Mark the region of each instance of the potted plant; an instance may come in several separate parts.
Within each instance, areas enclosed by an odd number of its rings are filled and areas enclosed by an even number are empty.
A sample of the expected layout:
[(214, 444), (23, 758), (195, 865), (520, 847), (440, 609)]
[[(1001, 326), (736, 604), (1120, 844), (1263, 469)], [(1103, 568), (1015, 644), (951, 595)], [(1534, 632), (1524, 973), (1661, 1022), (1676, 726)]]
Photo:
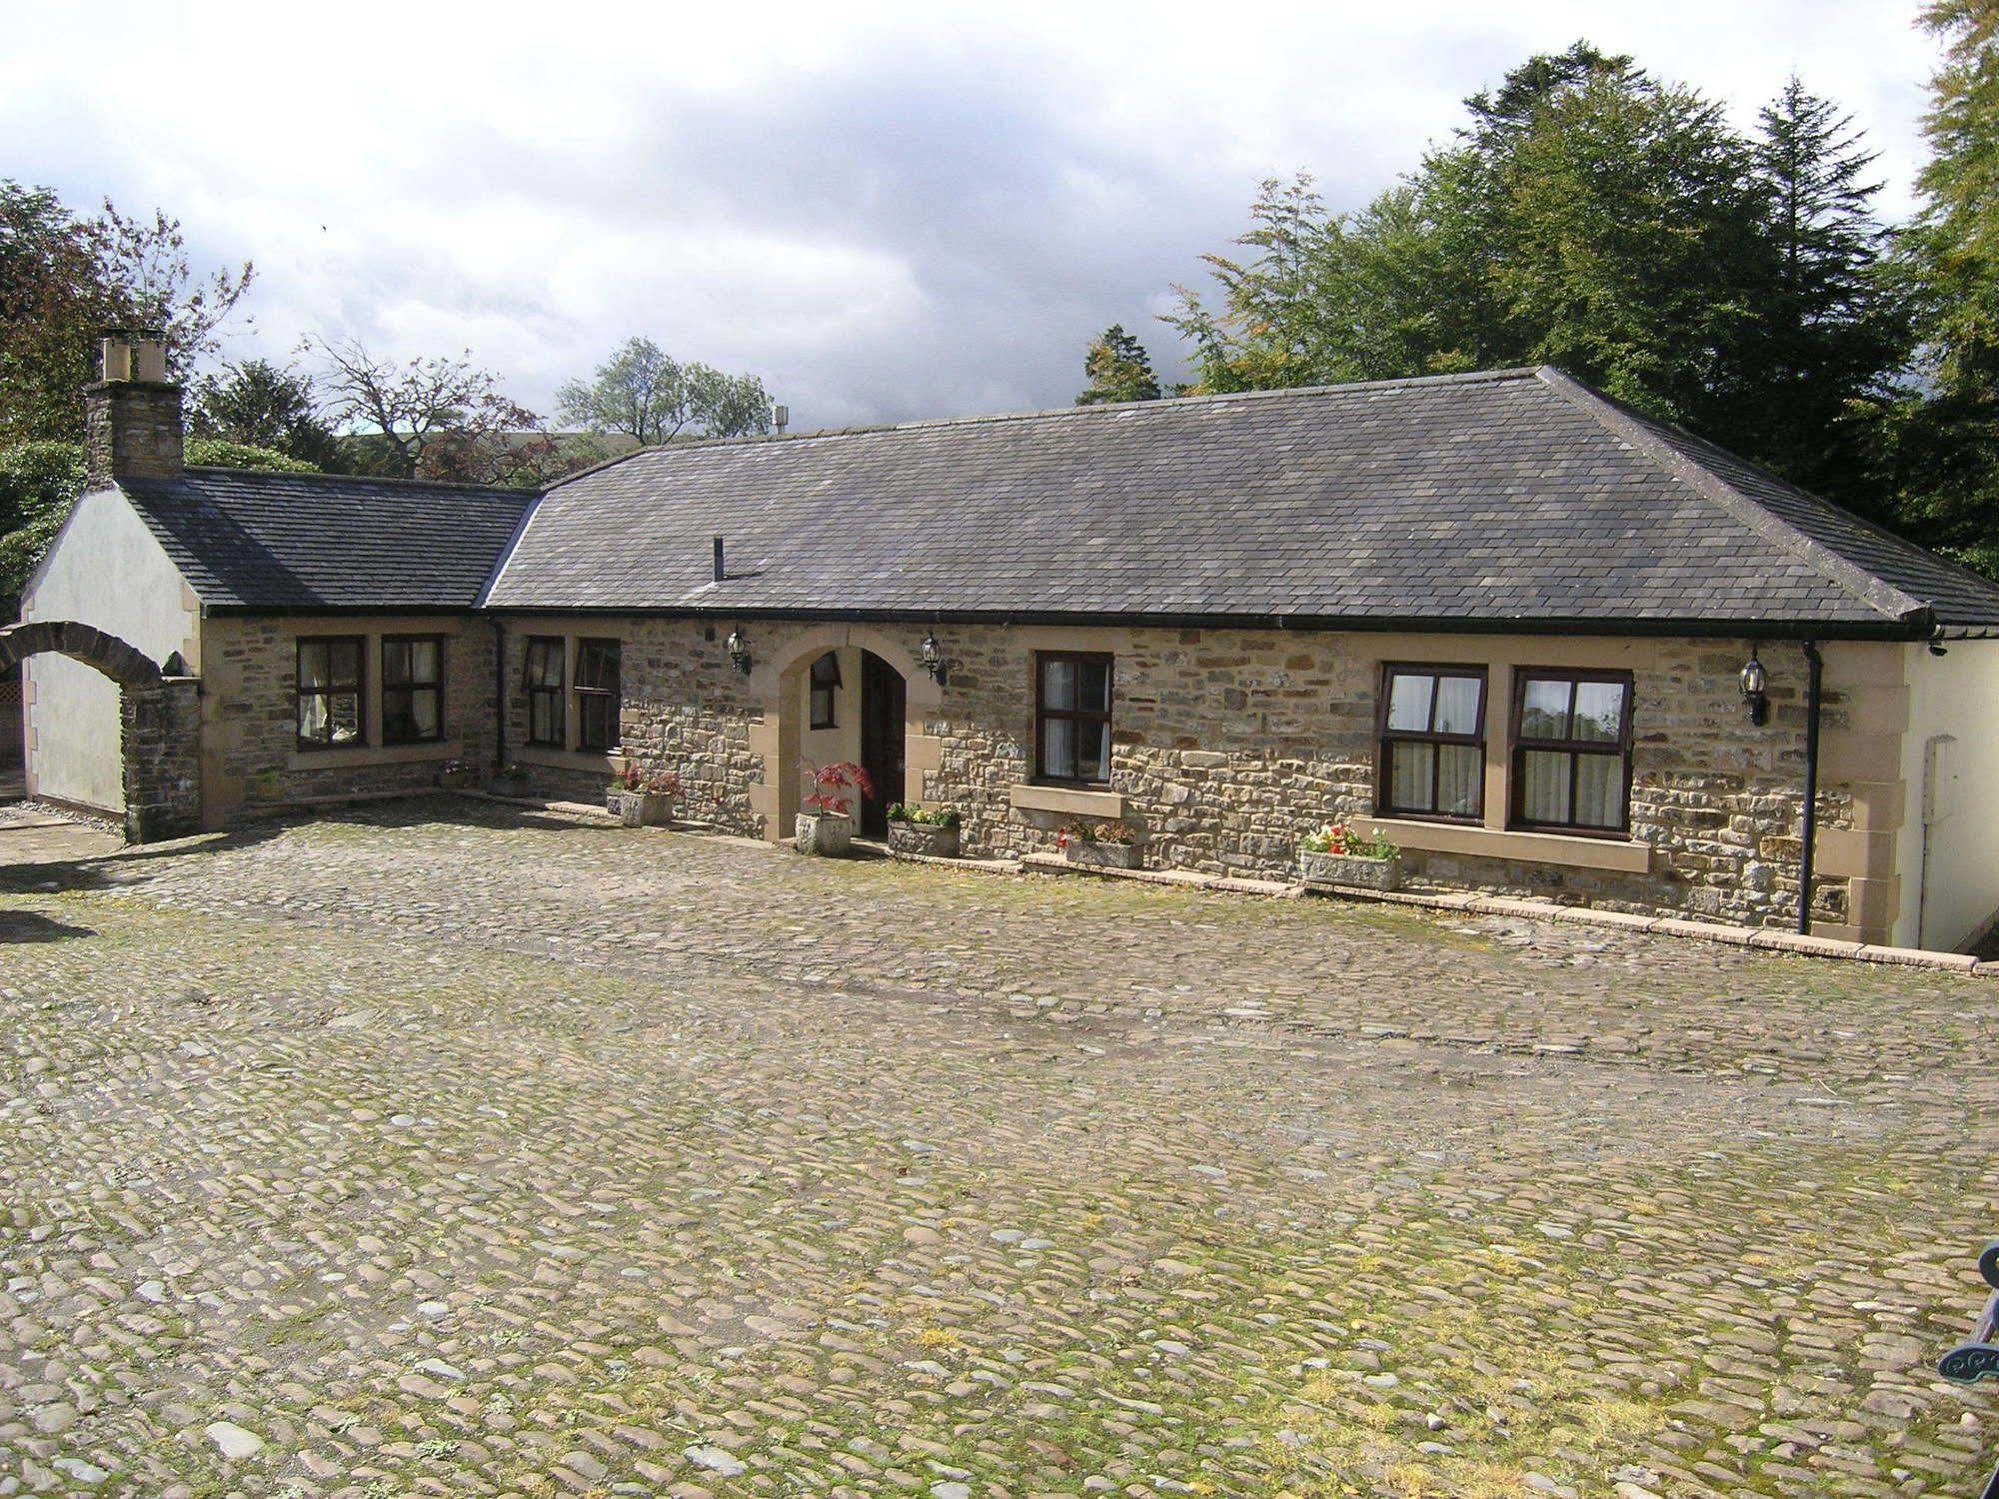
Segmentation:
[(636, 763), (628, 761), (620, 776), (606, 788), (606, 808), (623, 826), (631, 827), (664, 825), (672, 821), (676, 803), (680, 800), (681, 782), (677, 775), (664, 771), (643, 771)]
[(1135, 869), (1141, 865), (1140, 831), (1124, 821), (1103, 821), (1077, 820), (1063, 825), (1058, 834), (1058, 846), (1068, 862), (1082, 866)]
[(461, 758), (454, 758), (446, 760), (439, 768), (436, 784), (443, 789), (457, 789), (472, 785), (476, 777), (475, 769), (469, 762)]
[(1328, 823), (1301, 839), (1299, 856), (1301, 877), (1307, 885), (1329, 885), (1389, 892), (1399, 888), (1401, 880), (1400, 849), (1378, 833), (1367, 837), (1345, 823)]
[(892, 851), (899, 854), (944, 858), (958, 857), (960, 843), (960, 815), (955, 809), (929, 809), (898, 802), (886, 811), (889, 844)]
[(850, 853), (854, 822), (849, 809), (855, 801), (872, 797), (875, 791), (867, 771), (854, 762), (838, 762), (815, 768), (809, 760), (800, 763), (813, 790), (805, 798), (795, 826), (795, 848), (803, 854), (843, 858)]
[(531, 790), (528, 769), (517, 763), (508, 763), (493, 772), (488, 784), (489, 791), (495, 795), (508, 798), (526, 798)]

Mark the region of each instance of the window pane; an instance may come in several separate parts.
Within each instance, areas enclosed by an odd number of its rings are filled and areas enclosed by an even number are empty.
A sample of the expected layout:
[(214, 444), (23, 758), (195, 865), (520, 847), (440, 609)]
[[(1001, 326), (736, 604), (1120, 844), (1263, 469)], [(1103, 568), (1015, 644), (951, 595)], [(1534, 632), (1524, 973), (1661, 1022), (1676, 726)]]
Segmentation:
[(593, 694), (579, 698), (579, 715), (580, 747), (592, 750), (604, 750), (613, 747), (617, 741), (617, 700), (607, 695)]
[(1427, 674), (1397, 673), (1391, 678), (1388, 728), (1399, 731), (1423, 732), (1428, 730), (1435, 679)]
[(1053, 659), (1043, 661), (1043, 707), (1072, 711), (1077, 705), (1076, 663), (1067, 660)]
[(1440, 734), (1471, 735), (1477, 733), (1483, 680), (1475, 677), (1447, 676), (1437, 679), (1433, 731)]
[(1439, 758), (1438, 769), (1437, 812), (1457, 816), (1476, 816), (1482, 805), (1483, 753), (1479, 747), (1470, 745), (1442, 745), (1435, 748)]
[(301, 689), (323, 687), (328, 682), (328, 653), (326, 645), (321, 642), (300, 642), (298, 656), (298, 684)]
[(1080, 720), (1075, 722), (1076, 738), (1076, 774), (1083, 779), (1108, 780), (1110, 771), (1110, 736), (1108, 723), (1100, 720)]
[(534, 640), (529, 643), (526, 676), (531, 686), (556, 687), (561, 686), (561, 645), (560, 641)]
[(1077, 681), (1076, 693), (1078, 709), (1091, 712), (1108, 712), (1110, 704), (1110, 665), (1106, 662), (1079, 662), (1076, 669)]
[(547, 744), (559, 743), (561, 738), (561, 719), (559, 709), (559, 699), (549, 693), (537, 693), (531, 698), (529, 738), (537, 742)]
[(830, 688), (840, 686), (841, 679), (838, 661), (836, 653), (828, 652), (813, 662), (810, 675), (812, 685), (816, 688)]
[(407, 659), (408, 680), (417, 685), (437, 685), (441, 677), (441, 643), (434, 640), (420, 640), (403, 643)]
[(360, 738), (360, 712), (358, 695), (351, 693), (331, 694), (326, 700), (330, 729), (329, 742), (336, 744), (354, 743)]
[(1562, 824), (1570, 823), (1569, 790), (1571, 755), (1559, 752), (1530, 750), (1523, 753), (1522, 813), (1525, 819), (1532, 822)]
[(1076, 774), (1075, 735), (1076, 721), (1067, 719), (1050, 719), (1043, 722), (1042, 766), (1045, 776), (1060, 778), (1074, 778)]
[(1418, 742), (1391, 742), (1386, 747), (1390, 762), (1389, 804), (1394, 810), (1433, 812), (1432, 789), (1436, 745)]
[(1566, 680), (1554, 681), (1530, 679), (1525, 684), (1519, 732), (1523, 738), (1564, 739), (1568, 737), (1569, 703), (1572, 684)]
[(615, 691), (618, 685), (619, 645), (614, 641), (583, 641), (578, 644), (576, 663), (576, 686), (580, 688)]
[(1625, 690), (1623, 683), (1603, 682), (1578, 682), (1576, 686), (1576, 695), (1572, 734), (1576, 740), (1616, 743), (1620, 742)]
[(384, 641), (382, 646), (383, 656), (383, 683), (389, 686), (405, 684), (410, 681), (411, 650), (409, 642), (393, 641)]
[(1617, 828), (1623, 823), (1623, 767), (1621, 755), (1591, 753), (1577, 756), (1575, 823), (1600, 828)]
[(297, 703), (298, 728), (297, 733), (300, 740), (314, 742), (326, 742), (328, 736), (326, 700), (318, 695), (300, 696)]
[(350, 684), (358, 682), (360, 667), (360, 648), (358, 642), (351, 640), (329, 642), (331, 681)]

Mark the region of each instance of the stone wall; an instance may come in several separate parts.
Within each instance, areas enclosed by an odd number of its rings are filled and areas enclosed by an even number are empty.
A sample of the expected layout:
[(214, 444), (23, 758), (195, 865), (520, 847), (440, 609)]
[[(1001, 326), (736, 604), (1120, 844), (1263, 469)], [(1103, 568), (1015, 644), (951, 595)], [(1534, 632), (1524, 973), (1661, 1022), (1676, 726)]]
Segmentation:
[[(442, 764), (460, 758), (484, 770), (492, 760), (494, 708), (491, 623), (478, 617), (384, 616), (211, 616), (203, 629), (203, 799), (207, 825), (224, 826), (237, 815), (343, 798), (422, 790), (436, 784)], [(356, 748), (300, 749), (296, 735), (296, 674), (299, 637), (361, 634), (367, 641), (367, 681), (363, 692), (367, 743)], [(444, 740), (423, 745), (385, 746), (380, 742), (380, 638), (383, 634), (444, 634)]]
[[(1033, 649), (1108, 649), (1116, 651), (1113, 777), (1125, 818), (1145, 831), (1149, 867), (1262, 876), (1289, 875), (1299, 835), (1321, 822), (1367, 818), (1374, 810), (1375, 713), (1382, 662), (1423, 660), (1488, 666), (1489, 764), (1504, 765), (1510, 665), (1618, 667), (1635, 677), (1631, 839), (1653, 847), (1647, 873), (1615, 872), (1521, 859), (1405, 849), (1405, 862), (1416, 878), (1442, 884), (1549, 896), (1617, 909), (1678, 911), (1753, 924), (1789, 922), (1796, 910), (1803, 771), (1803, 669), (1794, 651), (1766, 645), (1774, 712), (1766, 728), (1751, 726), (1737, 687), (1746, 642), (1577, 640), (1184, 630), (1085, 632), (1024, 629), (938, 631), (953, 666), (940, 717), (941, 769), (923, 788), (926, 799), (960, 808), (968, 853), (1012, 855), (1051, 848), (1063, 815), (1014, 809), (1008, 794), (1031, 773)], [(1841, 652), (1893, 647), (1829, 647), (1824, 733), (1830, 747), (1851, 724), (1852, 710), (1840, 685)], [(1824, 861), (1815, 888), (1815, 916), (1835, 926), (1847, 920), (1846, 881)], [(1837, 782), (1825, 782), (1819, 803), (1822, 829), (1847, 828), (1852, 800)], [(1488, 774), (1487, 805), (1504, 809), (1504, 782)]]
[(189, 836), (201, 829), (199, 731), (201, 683), (194, 677), (169, 677), (148, 685), (128, 685), (122, 689), (120, 706), (124, 769), (124, 816), (126, 837), (135, 844)]
[[(1736, 684), (1747, 641), (936, 626), (949, 669), (943, 689), (912, 681), (909, 796), (960, 810), (969, 856), (1051, 851), (1066, 814), (1014, 805), (1031, 772), (1033, 653), (1045, 649), (1106, 649), (1116, 654), (1113, 783), (1121, 815), (1144, 831), (1148, 867), (1270, 877), (1290, 875), (1300, 834), (1325, 821), (1366, 819), (1374, 812), (1375, 704), (1384, 660), (1481, 665), (1489, 670), (1487, 820), (1477, 852), (1424, 848), (1423, 829), (1409, 830), (1404, 860), (1416, 881), (1530, 894), (1618, 909), (1677, 912), (1753, 924), (1789, 924), (1796, 910), (1803, 767), (1803, 666), (1795, 647), (1764, 643), (1774, 710), (1768, 726), (1751, 726)], [(925, 626), (800, 626), (745, 622), (756, 670), (739, 672), (723, 646), (730, 622), (554, 616), (505, 620), (507, 753), (539, 794), (594, 801), (628, 760), (683, 777), (686, 816), (730, 831), (774, 838), (787, 820), (805, 706), (800, 674), (815, 654), (832, 646), (875, 649), (911, 678)], [(1629, 669), (1635, 682), (1631, 841), (1621, 851), (1644, 868), (1593, 868), (1588, 841), (1507, 833), (1504, 826), (1511, 671), (1522, 666)], [(291, 743), (292, 624), (230, 620), (210, 658), (243, 685), (223, 695), (231, 745), (220, 753), (224, 775), (252, 787), (251, 803), (429, 784), (432, 764), (303, 766)], [(580, 753), (572, 742), (559, 749), (528, 747), (522, 675), (527, 636), (610, 636), (622, 641), (621, 747), (614, 755)], [(1833, 836), (1853, 827), (1856, 792), (1836, 771), (1859, 718), (1889, 715), (1894, 688), (1863, 685), (1899, 679), (1895, 646), (1827, 646), (1826, 763), (1820, 825)], [(489, 620), (471, 620), (452, 651), (451, 717), (463, 728), (467, 758), (491, 766)], [(1822, 857), (1814, 915), (1832, 932), (1854, 930), (1848, 871)], [(1886, 940), (1870, 915), (1868, 940)]]
[[(508, 759), (526, 772), (530, 786), (543, 794), (588, 801), (600, 801), (609, 778), (629, 760), (649, 770), (667, 769), (682, 777), (683, 817), (749, 836), (764, 836), (768, 828), (755, 803), (767, 769), (753, 742), (767, 717), (749, 679), (732, 664), (721, 641), (728, 629), (691, 621), (648, 618), (508, 619), (505, 627)], [(621, 642), (621, 742), (618, 755), (589, 754), (575, 750), (576, 714), (564, 714), (569, 746), (555, 750), (527, 745), (527, 700), (522, 685), (528, 639), (532, 636), (616, 638)]]

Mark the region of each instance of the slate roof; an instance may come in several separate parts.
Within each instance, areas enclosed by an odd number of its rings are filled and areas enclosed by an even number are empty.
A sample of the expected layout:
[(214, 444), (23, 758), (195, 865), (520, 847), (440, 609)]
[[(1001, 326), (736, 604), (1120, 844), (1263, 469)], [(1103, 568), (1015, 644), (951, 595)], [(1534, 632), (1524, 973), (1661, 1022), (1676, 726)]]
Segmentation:
[(526, 491), (403, 481), (191, 467), (175, 480), (120, 479), (119, 487), (206, 606), (223, 609), (470, 608), (475, 604), (533, 496)]
[[(1593, 624), (1655, 629), (1788, 625), (1837, 633), (1925, 634), (1932, 623), (1999, 624), (1999, 588), (1677, 430), (1644, 420), (1549, 368), (1197, 398), (646, 450), (554, 485), (536, 505), (486, 598), (493, 607), (1060, 618), (1155, 617), (1501, 629)], [(730, 578), (712, 580), (711, 537), (726, 536)]]

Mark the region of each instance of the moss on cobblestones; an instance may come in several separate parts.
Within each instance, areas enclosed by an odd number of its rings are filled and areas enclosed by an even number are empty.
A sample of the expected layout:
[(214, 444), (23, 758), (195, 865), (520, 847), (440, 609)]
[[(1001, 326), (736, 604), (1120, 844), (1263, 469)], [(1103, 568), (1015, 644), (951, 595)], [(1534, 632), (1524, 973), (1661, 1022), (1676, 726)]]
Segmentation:
[[(902, 1494), (962, 1481), (977, 1495), (1079, 1494), (1091, 1478), (1132, 1494), (1520, 1495), (1530, 1475), (1575, 1494), (1946, 1495), (1974, 1481), (1990, 1400), (1939, 1388), (1926, 1365), (1962, 1334), (1979, 1293), (1969, 1267), (1995, 1193), (1991, 1018), (1981, 985), (1947, 976), (1851, 972), (1828, 1001), (1822, 966), (1528, 922), (1467, 921), (804, 861), (692, 838), (558, 830), (429, 807), (307, 827), (0, 888), (0, 909), (32, 909), (86, 935), (9, 946), (0, 980), (0, 1475), (30, 1479), (71, 1454), (118, 1471), (131, 1494), (593, 1493)], [(256, 1434), (262, 1451), (227, 1463), (203, 1430), (223, 1420)]]

